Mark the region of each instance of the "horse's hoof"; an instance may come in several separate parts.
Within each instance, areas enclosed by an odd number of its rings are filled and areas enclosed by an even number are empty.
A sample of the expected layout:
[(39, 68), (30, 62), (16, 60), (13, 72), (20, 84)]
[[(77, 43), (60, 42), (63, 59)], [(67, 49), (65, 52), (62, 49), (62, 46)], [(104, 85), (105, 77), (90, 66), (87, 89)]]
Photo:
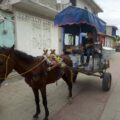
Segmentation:
[(72, 95), (68, 95), (67, 97), (68, 101), (70, 99), (72, 99)]
[(36, 114), (32, 116), (34, 117), (33, 118), (37, 119), (38, 117), (38, 115)]

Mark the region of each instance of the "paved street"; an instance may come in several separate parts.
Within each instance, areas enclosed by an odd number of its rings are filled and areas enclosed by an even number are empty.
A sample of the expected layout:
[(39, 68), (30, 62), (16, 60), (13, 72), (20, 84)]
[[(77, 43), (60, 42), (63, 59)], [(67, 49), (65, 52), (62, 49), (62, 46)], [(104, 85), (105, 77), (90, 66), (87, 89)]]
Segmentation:
[[(116, 53), (112, 59), (111, 62), (111, 67), (109, 71), (112, 73), (113, 80), (112, 83), (112, 87), (110, 92), (103, 92), (101, 89), (101, 81), (99, 78), (87, 76), (80, 74), (79, 75), (77, 79), (77, 81), (74, 85), (73, 90), (73, 100), (71, 104), (69, 103), (67, 99), (68, 91), (65, 83), (61, 80), (58, 81), (57, 86), (56, 83), (47, 86), (48, 104), (49, 109), (50, 113), (50, 120), (120, 120), (120, 89), (120, 80), (119, 82), (120, 74), (119, 65), (120, 57), (120, 53)], [(31, 88), (24, 82), (23, 78), (19, 77), (19, 80), (15, 80), (15, 78), (11, 81), (9, 80), (5, 82), (3, 87), (0, 90), (0, 120), (32, 120), (32, 115), (34, 114), (35, 110), (34, 97)], [(41, 115), (40, 115), (38, 120), (42, 120), (44, 117), (44, 111), (43, 106), (41, 100)]]

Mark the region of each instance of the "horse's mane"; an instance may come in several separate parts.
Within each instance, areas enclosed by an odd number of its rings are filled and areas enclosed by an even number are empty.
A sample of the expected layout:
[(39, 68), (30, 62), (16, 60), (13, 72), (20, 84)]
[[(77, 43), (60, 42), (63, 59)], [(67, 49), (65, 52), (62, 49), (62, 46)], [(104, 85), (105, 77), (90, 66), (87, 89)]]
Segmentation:
[(20, 59), (27, 63), (28, 64), (34, 62), (35, 57), (31, 56), (33, 55), (28, 55), (28, 54), (18, 50), (14, 50), (14, 52), (15, 56), (16, 56)]
[(11, 48), (5, 47), (1, 47), (0, 45), (0, 52), (3, 52), (11, 50), (9, 49)]
[[(43, 56), (33, 57), (32, 55), (28, 55), (28, 54), (22, 51), (14, 49), (15, 50), (13, 50), (16, 57), (21, 60), (25, 62), (26, 64), (30, 64), (36, 61), (37, 60), (42, 60), (43, 58)], [(0, 45), (0, 53), (8, 52), (12, 49), (11, 48), (5, 47), (1, 47)]]

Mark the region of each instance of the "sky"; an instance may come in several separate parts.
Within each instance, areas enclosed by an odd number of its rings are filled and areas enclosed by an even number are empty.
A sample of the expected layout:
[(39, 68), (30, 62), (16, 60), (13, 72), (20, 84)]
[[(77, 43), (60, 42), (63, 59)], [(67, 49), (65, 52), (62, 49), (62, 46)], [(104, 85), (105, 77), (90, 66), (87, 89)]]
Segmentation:
[(118, 33), (120, 36), (120, 0), (93, 0), (103, 9), (103, 13), (99, 13), (98, 16), (104, 20), (106, 22), (107, 22), (108, 25), (113, 25), (117, 27), (118, 27), (119, 31), (118, 29), (117, 35)]

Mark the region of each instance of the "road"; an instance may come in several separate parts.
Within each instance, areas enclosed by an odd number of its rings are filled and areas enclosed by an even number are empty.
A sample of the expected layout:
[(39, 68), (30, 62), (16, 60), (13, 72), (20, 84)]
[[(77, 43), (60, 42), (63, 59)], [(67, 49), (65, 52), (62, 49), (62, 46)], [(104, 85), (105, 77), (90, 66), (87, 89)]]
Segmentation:
[[(73, 98), (72, 103), (69, 103), (67, 98), (68, 92), (67, 87), (64, 81), (60, 80), (56, 83), (47, 86), (48, 108), (49, 106), (50, 115), (49, 119), (52, 120), (120, 120), (120, 114), (119, 116), (120, 108), (120, 80), (119, 82), (120, 74), (119, 65), (120, 57), (120, 53), (116, 53), (112, 59), (111, 60), (111, 67), (109, 70), (112, 74), (112, 87), (110, 91), (108, 92), (103, 92), (101, 89), (101, 81), (100, 79), (96, 77), (92, 77), (81, 74), (78, 75), (77, 80), (73, 87)], [(24, 82), (23, 78), (19, 77), (19, 80), (15, 80), (18, 78), (14, 78), (11, 83), (11, 80), (7, 80), (4, 84), (5, 84), (0, 90), (0, 120), (32, 120), (32, 115), (34, 114), (35, 110), (34, 97), (31, 88)], [(42, 120), (44, 117), (44, 109), (42, 104), (42, 100), (40, 101), (41, 107), (41, 113), (38, 120)]]

